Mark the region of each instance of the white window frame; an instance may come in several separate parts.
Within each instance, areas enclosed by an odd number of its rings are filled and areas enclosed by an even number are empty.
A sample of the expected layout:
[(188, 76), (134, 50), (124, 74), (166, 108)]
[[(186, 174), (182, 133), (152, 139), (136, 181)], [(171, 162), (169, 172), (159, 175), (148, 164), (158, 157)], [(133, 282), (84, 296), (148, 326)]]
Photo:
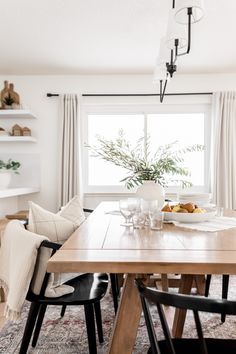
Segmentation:
[[(88, 104), (82, 105), (81, 112), (82, 134), (81, 138), (82, 144), (82, 164), (83, 186), (83, 190), (85, 194), (121, 194), (134, 193), (134, 190), (130, 191), (123, 186), (88, 186), (88, 148), (85, 148), (88, 138), (88, 115), (93, 114), (107, 114), (111, 115), (126, 114), (143, 114), (146, 118), (148, 114), (173, 113), (179, 114), (184, 113), (204, 113), (205, 117), (205, 123), (204, 130), (205, 134), (204, 139), (205, 152), (204, 169), (205, 174), (204, 177), (204, 186), (195, 186), (188, 188), (188, 192), (210, 192), (210, 162), (211, 130), (211, 106), (208, 101), (207, 103), (193, 103), (171, 104), (125, 104)], [(178, 193), (178, 191), (184, 191), (180, 188), (182, 187), (173, 186), (166, 188), (166, 193)]]

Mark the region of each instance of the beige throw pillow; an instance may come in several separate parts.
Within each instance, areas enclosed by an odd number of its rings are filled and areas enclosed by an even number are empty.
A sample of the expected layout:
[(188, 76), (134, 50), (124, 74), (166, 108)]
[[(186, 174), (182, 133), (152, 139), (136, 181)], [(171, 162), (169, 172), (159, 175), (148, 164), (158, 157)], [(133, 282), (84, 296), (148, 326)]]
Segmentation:
[(57, 214), (72, 222), (78, 227), (85, 219), (85, 215), (83, 209), (81, 205), (79, 196), (77, 194), (74, 198), (69, 201), (66, 205), (62, 207), (60, 212)]
[[(75, 196), (59, 213), (55, 214), (47, 210), (32, 202), (29, 202), (29, 215), (28, 230), (35, 233), (46, 236), (53, 242), (63, 244), (68, 238), (85, 219), (84, 213), (80, 203), (79, 196)], [(61, 296), (67, 293), (67, 285), (61, 286), (65, 282), (83, 273), (54, 273), (56, 274), (51, 274), (46, 291), (45, 295), (49, 297), (56, 297)], [(46, 271), (47, 262), (51, 254), (50, 250), (42, 248), (36, 266), (34, 280), (32, 283), (32, 290), (35, 294), (39, 294), (44, 276)]]
[(73, 222), (63, 217), (58, 214), (55, 214), (49, 211), (44, 209), (38, 205), (32, 202), (29, 202), (29, 217), (27, 229), (32, 232), (46, 236), (53, 242), (62, 243), (75, 231), (78, 226)]

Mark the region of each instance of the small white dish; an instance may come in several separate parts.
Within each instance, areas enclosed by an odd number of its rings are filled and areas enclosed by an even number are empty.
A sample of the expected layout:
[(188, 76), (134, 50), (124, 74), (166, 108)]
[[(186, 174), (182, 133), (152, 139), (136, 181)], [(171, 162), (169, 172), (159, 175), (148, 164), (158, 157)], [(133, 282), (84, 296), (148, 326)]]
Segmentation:
[(164, 220), (167, 221), (174, 221), (186, 223), (197, 223), (207, 221), (215, 217), (216, 215), (216, 210), (211, 208), (212, 209), (209, 209), (205, 208), (206, 212), (204, 213), (188, 213), (168, 212), (164, 212)]

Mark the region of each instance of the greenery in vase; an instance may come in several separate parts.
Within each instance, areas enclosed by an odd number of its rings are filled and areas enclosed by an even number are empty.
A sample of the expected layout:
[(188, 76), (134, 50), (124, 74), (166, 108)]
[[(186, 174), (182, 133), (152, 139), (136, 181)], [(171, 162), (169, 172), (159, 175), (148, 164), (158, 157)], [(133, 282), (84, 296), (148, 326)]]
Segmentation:
[(8, 159), (5, 163), (3, 160), (0, 160), (0, 171), (8, 171), (10, 170), (17, 174), (19, 174), (19, 172), (17, 171), (21, 165), (20, 162), (14, 161), (12, 159)]
[[(192, 185), (192, 183), (184, 178), (190, 176), (189, 170), (185, 167), (183, 167), (184, 155), (189, 152), (203, 151), (204, 147), (198, 144), (179, 149), (177, 142), (170, 143), (159, 147), (154, 154), (150, 157), (150, 149), (149, 142), (143, 138), (139, 139), (135, 147), (132, 147), (125, 137), (122, 131), (119, 131), (118, 137), (114, 140), (104, 138), (100, 136), (97, 137), (98, 145), (94, 146), (86, 145), (92, 152), (94, 157), (98, 157), (115, 165), (126, 169), (128, 175), (120, 181), (125, 183), (126, 187), (129, 189), (141, 184), (146, 180), (153, 180), (163, 186), (167, 186), (169, 182), (180, 183), (184, 187), (188, 187)], [(172, 178), (176, 175), (176, 179)]]

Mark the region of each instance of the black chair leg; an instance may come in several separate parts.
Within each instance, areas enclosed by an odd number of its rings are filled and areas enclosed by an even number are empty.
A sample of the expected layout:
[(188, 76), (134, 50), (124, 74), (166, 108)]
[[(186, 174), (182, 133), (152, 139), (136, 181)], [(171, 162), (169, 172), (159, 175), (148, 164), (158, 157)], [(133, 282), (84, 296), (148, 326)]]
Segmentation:
[(33, 336), (32, 345), (32, 347), (34, 347), (36, 346), (39, 335), (41, 328), (44, 317), (46, 311), (47, 305), (41, 305), (40, 308), (36, 324)]
[[(228, 293), (229, 277), (229, 275), (223, 275), (222, 278), (222, 299), (227, 299)], [(226, 316), (223, 312), (221, 315), (221, 322), (225, 322)]]
[(88, 305), (84, 305), (85, 316), (86, 322), (87, 334), (88, 338), (89, 352), (91, 354), (97, 354), (96, 339), (95, 324), (94, 311), (93, 304), (86, 304)]
[(96, 320), (97, 330), (99, 341), (99, 343), (103, 343), (104, 342), (103, 333), (102, 321), (101, 310), (100, 301), (95, 303), (94, 304), (95, 316)]
[(66, 307), (66, 305), (63, 305), (62, 307), (60, 316), (63, 317), (65, 313)]
[(26, 354), (27, 352), (30, 341), (37, 317), (40, 305), (38, 303), (32, 302), (30, 308), (27, 320), (25, 327), (21, 345), (20, 349), (19, 354)]
[(118, 286), (117, 275), (115, 274), (110, 273), (111, 287), (113, 299), (114, 307), (115, 314), (116, 314), (118, 307), (118, 297), (119, 291)]
[(211, 279), (211, 277), (212, 277), (209, 273), (206, 278), (205, 289), (205, 297), (208, 297), (209, 293), (209, 291)]

